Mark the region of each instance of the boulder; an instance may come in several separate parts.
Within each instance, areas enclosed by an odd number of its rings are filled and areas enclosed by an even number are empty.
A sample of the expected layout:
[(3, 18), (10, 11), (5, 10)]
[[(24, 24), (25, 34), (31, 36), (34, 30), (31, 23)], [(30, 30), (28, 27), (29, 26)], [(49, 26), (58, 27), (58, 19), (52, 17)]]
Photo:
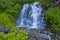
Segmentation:
[(51, 40), (50, 36), (45, 34), (40, 33), (42, 34), (38, 34), (35, 36), (39, 39), (50, 40)]
[(10, 28), (0, 26), (0, 32), (2, 32), (7, 33), (11, 31), (11, 29), (8, 29)]
[(4, 29), (4, 33), (7, 33), (11, 31), (10, 29), (5, 27)]
[(3, 32), (3, 28), (4, 29), (1, 25), (0, 27), (0, 32)]

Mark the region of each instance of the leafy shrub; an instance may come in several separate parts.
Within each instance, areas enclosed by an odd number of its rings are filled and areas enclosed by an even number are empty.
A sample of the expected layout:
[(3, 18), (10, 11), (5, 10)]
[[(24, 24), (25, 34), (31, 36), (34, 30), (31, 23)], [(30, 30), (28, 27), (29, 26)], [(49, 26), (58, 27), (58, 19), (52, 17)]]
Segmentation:
[(19, 11), (22, 5), (22, 3), (21, 5), (19, 0), (15, 1), (17, 0), (0, 0), (0, 13), (6, 13), (12, 15), (14, 17), (18, 16)]
[(25, 31), (24, 30), (20, 30), (17, 34), (17, 32), (11, 32), (7, 34), (4, 34), (0, 32), (0, 39), (3, 40), (27, 40), (28, 37), (28, 33)]
[[(22, 0), (0, 0), (0, 26), (5, 27), (12, 28), (10, 29), (14, 30), (18, 29), (19, 30), (16, 26), (15, 23), (15, 17), (17, 17), (21, 8), (23, 3), (22, 4)], [(26, 40), (28, 38), (27, 34), (28, 33), (23, 30), (18, 31), (20, 32), (19, 33), (13, 32), (11, 32), (7, 34), (0, 33), (0, 40)]]
[(11, 15), (4, 13), (0, 13), (0, 26), (7, 27), (15, 29), (16, 27), (15, 26), (13, 17)]
[(43, 5), (47, 6), (51, 5), (52, 1), (53, 0), (38, 0), (39, 3), (40, 1)]
[(45, 19), (47, 24), (47, 28), (53, 32), (57, 33), (60, 32), (60, 9), (56, 8), (50, 8), (46, 11), (45, 15)]

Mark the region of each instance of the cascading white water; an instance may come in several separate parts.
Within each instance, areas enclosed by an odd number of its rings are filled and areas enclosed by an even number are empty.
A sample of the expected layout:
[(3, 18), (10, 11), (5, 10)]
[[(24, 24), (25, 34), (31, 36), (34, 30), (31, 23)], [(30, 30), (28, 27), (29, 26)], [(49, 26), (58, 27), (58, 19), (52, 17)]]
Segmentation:
[(23, 8), (20, 13), (19, 18), (17, 21), (17, 26), (20, 27), (21, 27), (34, 28), (42, 28), (40, 29), (44, 28), (44, 13), (42, 13), (42, 11), (41, 4), (38, 2), (36, 2), (32, 4), (24, 4)]

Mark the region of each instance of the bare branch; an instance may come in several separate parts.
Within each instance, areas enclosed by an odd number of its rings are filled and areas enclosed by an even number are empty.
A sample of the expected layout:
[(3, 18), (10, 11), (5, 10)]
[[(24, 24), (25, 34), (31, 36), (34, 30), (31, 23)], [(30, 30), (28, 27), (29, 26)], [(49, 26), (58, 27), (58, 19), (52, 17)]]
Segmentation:
[(59, 0), (55, 3), (57, 4), (53, 4), (56, 5), (60, 3), (60, 0)]

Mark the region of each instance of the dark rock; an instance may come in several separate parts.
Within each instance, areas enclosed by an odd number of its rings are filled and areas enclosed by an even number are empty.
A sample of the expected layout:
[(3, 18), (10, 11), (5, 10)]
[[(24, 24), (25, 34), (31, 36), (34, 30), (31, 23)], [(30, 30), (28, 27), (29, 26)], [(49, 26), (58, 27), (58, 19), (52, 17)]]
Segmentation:
[(42, 33), (48, 35), (53, 34), (51, 32), (47, 31), (42, 31)]
[(11, 31), (10, 29), (5, 27), (4, 29), (4, 33), (7, 33)]
[(0, 32), (2, 32), (7, 33), (11, 31), (11, 29), (8, 29), (10, 28), (0, 26)]
[(3, 28), (4, 27), (0, 26), (0, 32), (3, 32)]
[(45, 34), (38, 34), (35, 36), (39, 39), (50, 40), (50, 36)]
[(27, 30), (27, 27), (19, 27), (20, 29)]
[(29, 36), (28, 40), (51, 40), (49, 33), (50, 34), (48, 31), (42, 30), (43, 31), (35, 29), (30, 29), (28, 34)]

